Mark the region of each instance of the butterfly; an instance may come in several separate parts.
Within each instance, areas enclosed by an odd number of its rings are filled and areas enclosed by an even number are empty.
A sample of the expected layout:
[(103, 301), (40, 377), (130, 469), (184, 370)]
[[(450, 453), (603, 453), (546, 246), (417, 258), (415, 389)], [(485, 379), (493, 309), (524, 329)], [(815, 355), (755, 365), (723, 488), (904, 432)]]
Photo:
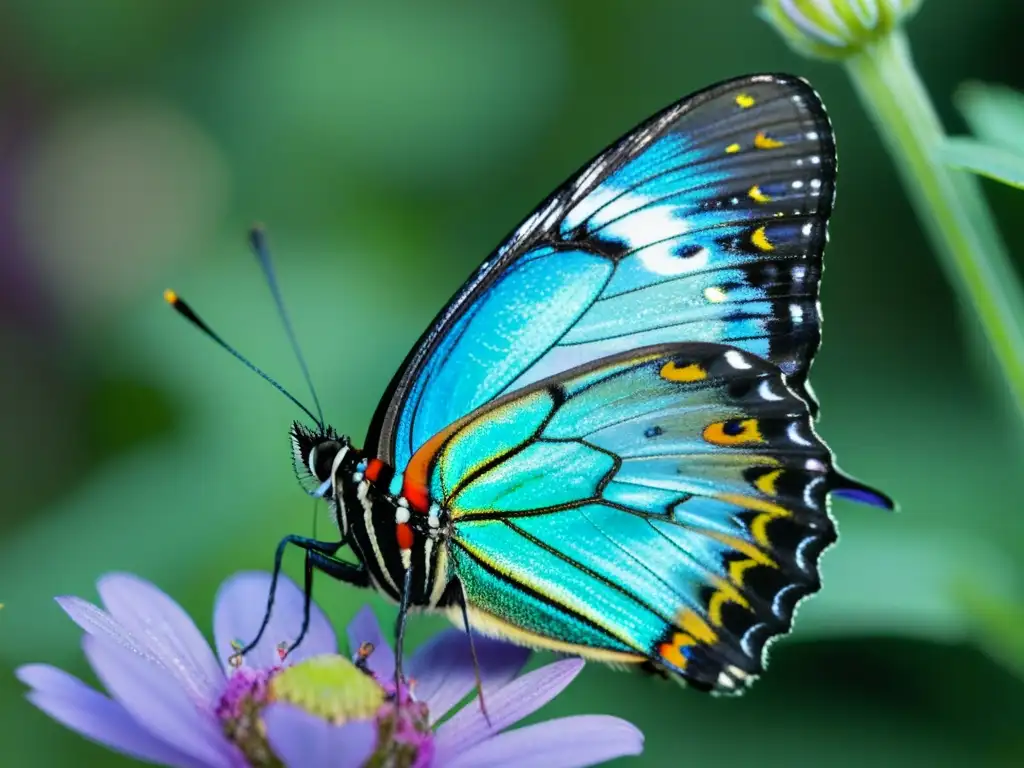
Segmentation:
[[(818, 290), (837, 173), (833, 132), (819, 97), (805, 81), (788, 75), (750, 75), (711, 86), (664, 109), (607, 148), (556, 190), (510, 234), (444, 307), (407, 356), (382, 398), (360, 447), (315, 416), (313, 427), (296, 422), (291, 431), (295, 468), (312, 494), (328, 500), (339, 532), (336, 542), (289, 535), (277, 547), (275, 578), (287, 545), (304, 548), (307, 602), (314, 571), (382, 593), (399, 604), (398, 647), (410, 609), (441, 610), (472, 629), (526, 645), (654, 671), (704, 691), (736, 693), (762, 672), (767, 642), (790, 631), (797, 603), (820, 588), (819, 557), (837, 538), (827, 503), (830, 493), (891, 510), (891, 499), (841, 473), (813, 426), (818, 407), (806, 378), (821, 339)], [(347, 546), (355, 561), (338, 555)]]

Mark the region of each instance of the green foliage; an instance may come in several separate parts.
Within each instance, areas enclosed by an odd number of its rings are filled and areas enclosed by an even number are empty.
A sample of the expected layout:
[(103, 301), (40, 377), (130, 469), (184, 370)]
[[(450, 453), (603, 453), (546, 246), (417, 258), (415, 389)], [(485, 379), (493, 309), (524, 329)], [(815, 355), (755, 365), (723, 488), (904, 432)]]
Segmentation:
[(955, 95), (956, 105), (966, 120), (973, 134), (985, 143), (1024, 155), (1024, 94), (1007, 87), (976, 82), (962, 85)]
[(955, 589), (956, 598), (971, 622), (973, 632), (982, 648), (1003, 664), (1020, 678), (1024, 680), (1024, 602), (994, 595), (972, 581), (965, 580)]
[(949, 138), (937, 147), (938, 157), (949, 166), (981, 175), (1017, 188), (1024, 188), (1024, 155), (1011, 150), (966, 138)]
[(984, 176), (1016, 188), (1024, 188), (1024, 95), (1009, 88), (978, 83), (969, 83), (962, 87), (956, 95), (957, 105), (977, 139), (950, 138), (939, 149), (939, 157), (950, 166)]
[(953, 172), (939, 158), (947, 137), (935, 108), (914, 63), (908, 38), (903, 28), (896, 28), (845, 60), (846, 69), (866, 111), (870, 115), (897, 169), (910, 200), (935, 250), (938, 262), (962, 304), (970, 309), (970, 330), (980, 330), (1018, 416), (1024, 422), (1024, 292), (1016, 275), (1010, 255), (975, 177)]

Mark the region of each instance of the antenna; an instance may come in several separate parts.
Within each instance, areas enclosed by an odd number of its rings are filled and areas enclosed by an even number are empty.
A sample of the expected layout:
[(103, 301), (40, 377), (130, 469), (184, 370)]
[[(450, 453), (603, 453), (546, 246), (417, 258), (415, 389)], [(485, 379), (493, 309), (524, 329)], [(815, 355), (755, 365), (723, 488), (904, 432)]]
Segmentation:
[(250, 244), (259, 261), (294, 353), (297, 359), (310, 392), (318, 415), (317, 423), (323, 425), (322, 409), (309, 370), (297, 339), (282, 297), (271, 259), (264, 228), (260, 225), (255, 225), (250, 229), (249, 238)]
[(271, 385), (298, 407), (323, 430), (324, 426), (322, 420), (318, 418), (279, 383), (262, 370), (256, 366), (218, 335), (193, 311), (191, 307), (172, 290), (165, 290), (164, 295), (165, 301), (181, 315), (222, 348), (233, 356), (249, 369), (257, 374)]

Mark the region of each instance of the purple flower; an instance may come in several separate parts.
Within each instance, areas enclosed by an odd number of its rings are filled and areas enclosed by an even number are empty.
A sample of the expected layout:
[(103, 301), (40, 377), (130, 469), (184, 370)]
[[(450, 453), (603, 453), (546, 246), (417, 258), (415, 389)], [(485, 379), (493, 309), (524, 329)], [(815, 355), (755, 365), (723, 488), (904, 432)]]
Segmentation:
[[(584, 666), (581, 659), (565, 659), (520, 675), (531, 651), (497, 640), (473, 635), (488, 718), (483, 715), (476, 697), (434, 730), (433, 762), (421, 764), (444, 768), (500, 768), (504, 766), (543, 765), (547, 768), (568, 768), (594, 765), (617, 757), (641, 753), (644, 736), (632, 725), (615, 717), (599, 715), (564, 717), (506, 732), (500, 732), (533, 713), (564, 690)], [(455, 629), (440, 633), (415, 652), (404, 668), (416, 700), (426, 705), (433, 726), (475, 688), (475, 675), (468, 635)], [(378, 679), (386, 682), (394, 675), (394, 657), (370, 608), (364, 607), (347, 628), (351, 648), (369, 640), (375, 647), (366, 664)]]
[(280, 579), (273, 615), (263, 641), (240, 661), (237, 656), (240, 641), (253, 637), (262, 619), (270, 575), (245, 572), (228, 579), (218, 592), (214, 614), (216, 656), (186, 613), (156, 586), (133, 576), (115, 573), (102, 578), (98, 586), (106, 611), (76, 597), (57, 598), (60, 605), (85, 631), (83, 650), (110, 697), (52, 666), (39, 664), (21, 666), (16, 675), (31, 688), (27, 698), (56, 720), (96, 742), (150, 763), (191, 768), (356, 768), (369, 762), (414, 768), (463, 768), (541, 764), (552, 768), (589, 765), (642, 751), (643, 736), (630, 724), (610, 716), (568, 717), (502, 732), (558, 695), (581, 670), (583, 661), (569, 658), (520, 675), (530, 651), (492, 639), (474, 636), (489, 723), (475, 698), (439, 726), (439, 722), (475, 688), (475, 677), (467, 634), (456, 630), (442, 632), (411, 656), (405, 669), (409, 684), (394, 692), (394, 656), (369, 608), (364, 608), (347, 628), (356, 665), (337, 655), (336, 637), (324, 614), (314, 605), (308, 634), (300, 647), (283, 660), (283, 652), (301, 624), (302, 594), (290, 580)]

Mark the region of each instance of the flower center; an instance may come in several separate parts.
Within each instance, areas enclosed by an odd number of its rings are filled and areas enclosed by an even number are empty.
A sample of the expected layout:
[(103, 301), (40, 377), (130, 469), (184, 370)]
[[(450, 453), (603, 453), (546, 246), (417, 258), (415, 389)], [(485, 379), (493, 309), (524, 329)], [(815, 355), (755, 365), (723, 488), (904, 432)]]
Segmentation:
[(279, 768), (282, 764), (270, 749), (265, 737), (265, 730), (260, 717), (263, 707), (271, 700), (270, 685), (272, 679), (281, 669), (280, 665), (265, 669), (256, 669), (245, 666), (240, 659), (237, 663), (233, 660), (234, 670), (229, 678), (225, 689), (215, 709), (215, 714), (221, 722), (225, 735), (242, 750), (251, 765), (261, 768)]
[(354, 720), (374, 721), (377, 729), (377, 748), (366, 764), (366, 768), (428, 768), (434, 756), (433, 736), (426, 704), (413, 700), (411, 685), (402, 684), (396, 694), (394, 680), (379, 681), (369, 670), (366, 663), (373, 647), (365, 643), (356, 655), (355, 664), (342, 656), (326, 655), (309, 658), (294, 665), (285, 665), (283, 650), (280, 656), (283, 663), (263, 670), (247, 667), (240, 655), (230, 659), (233, 669), (215, 712), (227, 737), (241, 749), (252, 768), (283, 768), (281, 761), (270, 748), (262, 715), (267, 703), (278, 702), (299, 708), (329, 723), (339, 726)]
[(426, 768), (431, 765), (434, 751), (433, 734), (426, 704), (412, 699), (410, 687), (402, 684), (396, 697), (394, 682), (392, 681), (382, 686), (388, 694), (388, 699), (378, 710), (376, 717), (378, 729), (378, 749), (368, 763), (366, 768), (376, 768), (380, 766), (393, 766), (397, 768)]

